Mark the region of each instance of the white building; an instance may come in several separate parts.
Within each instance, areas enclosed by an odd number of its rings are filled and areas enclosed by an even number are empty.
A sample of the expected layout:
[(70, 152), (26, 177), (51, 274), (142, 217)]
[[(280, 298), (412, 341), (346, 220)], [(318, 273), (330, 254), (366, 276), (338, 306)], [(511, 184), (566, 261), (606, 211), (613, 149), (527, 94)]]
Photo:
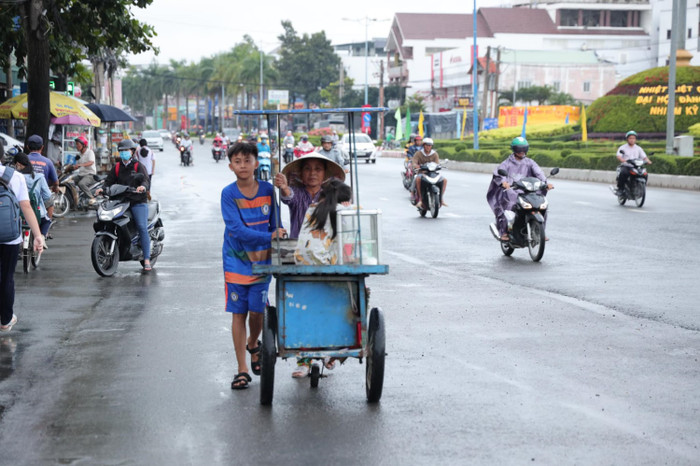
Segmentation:
[[(341, 59), (345, 76), (354, 80), (353, 90), (363, 90), (365, 85), (365, 77), (369, 87), (378, 87), (380, 80), (380, 65), (385, 56), (384, 50), (386, 43), (386, 38), (374, 38), (367, 41), (367, 46), (365, 49), (365, 41), (333, 45), (335, 52)], [(384, 83), (387, 80), (385, 70)], [(364, 56), (367, 51), (367, 57)]]

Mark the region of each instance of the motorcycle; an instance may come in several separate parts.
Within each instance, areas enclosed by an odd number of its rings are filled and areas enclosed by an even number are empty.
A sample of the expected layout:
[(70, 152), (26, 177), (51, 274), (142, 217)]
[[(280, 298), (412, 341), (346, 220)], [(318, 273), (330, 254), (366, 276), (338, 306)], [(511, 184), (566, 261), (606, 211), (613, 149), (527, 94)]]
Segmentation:
[[(101, 203), (97, 212), (97, 218), (93, 225), (95, 235), (91, 249), (91, 259), (93, 267), (100, 276), (108, 277), (116, 274), (119, 261), (139, 261), (143, 267), (144, 255), (140, 245), (139, 233), (130, 210), (130, 202), (124, 194), (136, 192), (136, 189), (123, 185), (113, 185), (105, 189), (106, 200)], [(162, 251), (165, 233), (162, 221), (160, 217), (160, 205), (158, 201), (148, 201), (148, 230), (151, 242), (150, 264), (154, 265)]]
[(257, 178), (263, 181), (267, 181), (271, 179), (271, 156), (270, 152), (264, 152), (260, 152), (259, 151), (257, 161), (258, 159)]
[(283, 157), (285, 164), (290, 163), (292, 160), (294, 156), (294, 145), (290, 143), (285, 144), (285, 149)]
[(292, 151), (296, 159), (304, 155), (314, 152), (314, 147), (310, 144), (309, 144), (303, 148), (302, 148), (298, 146)]
[[(417, 205), (421, 217), (424, 217), (429, 210), (433, 219), (438, 216), (442, 201), (441, 196), (441, 188), (436, 184), (445, 179), (438, 173), (443, 167), (435, 162), (430, 162), (420, 166), (420, 172), (416, 176), (421, 176), (422, 204), (428, 207), (424, 209)], [(415, 206), (418, 202), (417, 193), (410, 202)]]
[(200, 145), (203, 145), (205, 141), (205, 135), (200, 133), (199, 138)]
[(188, 166), (192, 165), (192, 160), (191, 149), (188, 147), (183, 146), (185, 145), (180, 145), (179, 148), (181, 159), (181, 165)]
[[(501, 241), (499, 232), (496, 223), (492, 223), (489, 227), (491, 232), (500, 243), (501, 249), (504, 255), (509, 256), (518, 248), (523, 248), (527, 247), (531, 258), (535, 262), (540, 261), (544, 254), (546, 238), (545, 231), (545, 215), (549, 204), (543, 192), (546, 190), (547, 182), (534, 177), (525, 177), (517, 181), (514, 181), (512, 189), (519, 189), (517, 201), (512, 211), (505, 211), (508, 222), (509, 241)], [(503, 169), (498, 169), (499, 175), (507, 177), (508, 173)], [(559, 172), (559, 168), (553, 168), (549, 176), (554, 176)]]
[[(64, 217), (71, 209), (78, 210), (82, 210), (97, 209), (97, 203), (90, 204), (90, 198), (78, 187), (77, 182), (79, 175), (78, 171), (73, 165), (68, 165), (64, 168), (63, 173), (59, 179), (59, 187), (58, 192), (52, 193), (51, 197), (53, 202), (54, 209), (53, 216), (57, 218)], [(89, 186), (90, 193), (95, 197), (95, 192), (103, 186), (106, 175), (92, 175), (94, 181)]]
[(648, 174), (646, 169), (644, 160), (634, 159), (625, 162), (618, 167), (617, 171), (618, 177), (620, 172), (620, 167), (624, 166), (629, 169), (629, 177), (622, 191), (618, 191), (616, 186), (609, 186), (616, 196), (620, 205), (624, 205), (627, 200), (633, 200), (638, 208), (641, 208), (645, 202)]
[(217, 162), (223, 158), (224, 158), (225, 154), (224, 144), (222, 142), (215, 140), (213, 144), (212, 151), (212, 155), (215, 161)]
[(42, 252), (36, 252), (33, 247), (34, 240), (34, 236), (29, 226), (23, 218), (22, 221), (22, 233), (21, 238), (22, 240), (20, 252), (20, 256), (22, 260), (23, 268), (23, 272), (26, 274), (30, 272), (32, 268), (37, 268), (41, 259)]
[(411, 186), (414, 174), (412, 167), (412, 163), (410, 159), (404, 160), (404, 169), (400, 173), (403, 185), (406, 190), (410, 190), (410, 186)]

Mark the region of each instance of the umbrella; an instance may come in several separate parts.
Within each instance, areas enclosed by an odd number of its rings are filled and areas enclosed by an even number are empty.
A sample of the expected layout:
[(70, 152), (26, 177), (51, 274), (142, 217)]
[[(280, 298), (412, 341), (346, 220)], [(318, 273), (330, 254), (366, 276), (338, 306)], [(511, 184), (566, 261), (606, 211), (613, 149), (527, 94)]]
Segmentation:
[(87, 107), (104, 122), (129, 121), (135, 121), (137, 120), (123, 110), (117, 107), (105, 104), (88, 103)]
[[(64, 117), (68, 115), (76, 115), (88, 121), (91, 126), (100, 126), (100, 119), (85, 106), (85, 102), (79, 99), (56, 92), (50, 92), (50, 113), (57, 118)], [(0, 104), (0, 119), (7, 119), (12, 118), (17, 119), (28, 119), (27, 93), (23, 93)]]
[(91, 126), (91, 123), (87, 120), (77, 115), (67, 115), (62, 117), (55, 117), (51, 118), (51, 123), (57, 125), (72, 125), (87, 126)]

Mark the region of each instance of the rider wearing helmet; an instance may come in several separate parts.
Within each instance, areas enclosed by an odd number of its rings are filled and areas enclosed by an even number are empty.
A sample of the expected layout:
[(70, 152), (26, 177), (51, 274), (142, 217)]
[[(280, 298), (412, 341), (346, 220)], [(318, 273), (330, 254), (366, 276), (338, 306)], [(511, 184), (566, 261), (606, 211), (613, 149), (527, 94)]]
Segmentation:
[[(511, 210), (517, 201), (517, 192), (510, 188), (512, 183), (525, 177), (535, 177), (545, 182), (547, 181), (546, 176), (535, 161), (527, 157), (529, 149), (529, 142), (523, 137), (517, 137), (512, 140), (511, 145), (512, 154), (494, 170), (492, 179), (487, 192), (487, 201), (495, 215), (501, 241), (509, 241), (507, 218), (504, 211)], [(509, 174), (504, 177), (497, 173), (500, 168)], [(553, 189), (553, 185), (548, 183), (546, 187), (548, 191)]]
[(257, 145), (258, 153), (262, 152), (266, 152), (271, 153), (271, 148), (269, 144), (269, 140), (267, 135), (266, 134), (262, 134), (260, 138), (260, 142), (257, 143)]
[[(119, 160), (110, 171), (105, 179), (104, 186), (106, 188), (114, 184), (124, 185), (136, 188), (136, 192), (127, 193), (124, 197), (131, 201), (130, 209), (139, 234), (141, 246), (144, 254), (143, 268), (145, 272), (151, 270), (150, 259), (150, 240), (148, 232), (148, 217), (147, 192), (150, 187), (148, 174), (143, 164), (137, 161), (135, 153), (138, 146), (130, 139), (124, 139), (118, 143)], [(98, 189), (97, 194), (101, 193), (103, 189)]]
[(625, 162), (638, 159), (643, 160), (648, 164), (652, 163), (646, 155), (643, 149), (638, 145), (636, 145), (637, 135), (635, 131), (631, 130), (626, 133), (625, 138), (627, 143), (619, 147), (616, 156), (621, 165), (619, 166), (617, 182), (617, 192), (623, 191), (624, 187), (628, 180), (630, 175), (630, 168)]
[(300, 137), (300, 141), (297, 147), (297, 151), (299, 155), (298, 156), (304, 155), (314, 151), (314, 146), (309, 141), (308, 135), (304, 134)]
[(415, 153), (422, 149), (423, 145), (423, 139), (421, 135), (411, 135), (411, 140), (414, 143), (409, 145), (406, 149), (406, 158), (409, 159), (413, 157)]
[(321, 148), (318, 149), (317, 152), (335, 162), (339, 165), (344, 168), (345, 173), (349, 173), (349, 169), (345, 167), (345, 160), (341, 153), (337, 148), (333, 147), (333, 140), (331, 135), (323, 135), (321, 138)]
[[(433, 140), (430, 138), (424, 138), (422, 147), (413, 155), (412, 160), (413, 168), (417, 175), (414, 178), (414, 182), (411, 188), (412, 193), (414, 193), (416, 202), (418, 204), (419, 208), (426, 209), (426, 206), (421, 206), (424, 193), (421, 187), (421, 177), (419, 173), (421, 165), (431, 162), (440, 163), (438, 153), (433, 148)], [(441, 206), (448, 206), (444, 201), (444, 195), (446, 188), (447, 181), (444, 177), (438, 184), (441, 189)], [(421, 136), (416, 136), (417, 140)]]
[(283, 140), (283, 143), (285, 147), (287, 144), (291, 144), (293, 147), (295, 143), (294, 135), (293, 137), (292, 131), (287, 131), (287, 132)]
[(78, 169), (78, 186), (88, 198), (90, 204), (94, 204), (95, 200), (94, 196), (90, 190), (90, 185), (94, 183), (95, 181), (94, 175), (96, 175), (96, 159), (93, 150), (89, 149), (87, 139), (83, 136), (79, 136), (74, 139), (76, 147), (79, 153), (80, 163), (75, 162), (74, 167)]

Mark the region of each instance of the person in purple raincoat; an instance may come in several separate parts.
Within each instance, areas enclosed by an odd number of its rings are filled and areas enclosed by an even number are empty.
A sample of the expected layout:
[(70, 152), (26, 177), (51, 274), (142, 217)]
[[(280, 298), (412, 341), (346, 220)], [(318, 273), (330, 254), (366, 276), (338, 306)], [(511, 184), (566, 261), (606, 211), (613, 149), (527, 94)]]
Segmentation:
[[(501, 241), (509, 241), (507, 222), (505, 211), (512, 209), (517, 200), (518, 193), (511, 188), (512, 183), (526, 177), (535, 177), (545, 182), (547, 181), (546, 176), (535, 161), (526, 157), (530, 146), (524, 137), (517, 137), (512, 140), (511, 147), (513, 153), (494, 170), (493, 177), (487, 192), (487, 201), (496, 217), (496, 221)], [(504, 169), (508, 174), (507, 178), (498, 174), (498, 169)], [(553, 185), (548, 183), (546, 187), (548, 191), (553, 189)]]

